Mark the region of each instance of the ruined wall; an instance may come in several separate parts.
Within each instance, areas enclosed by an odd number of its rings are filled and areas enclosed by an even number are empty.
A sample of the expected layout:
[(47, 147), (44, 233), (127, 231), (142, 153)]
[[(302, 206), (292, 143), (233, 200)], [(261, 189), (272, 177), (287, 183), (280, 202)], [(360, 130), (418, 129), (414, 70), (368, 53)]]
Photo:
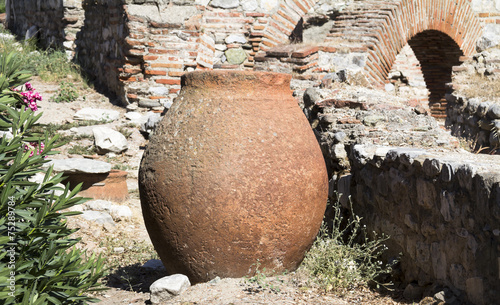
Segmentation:
[[(34, 0), (10, 1), (8, 13), (9, 27), (19, 34), (24, 34), (31, 25), (37, 25), (42, 42), (64, 48), (72, 55), (77, 52), (76, 59), (84, 65), (88, 73), (115, 93), (124, 104), (136, 102), (144, 106), (168, 105), (180, 87), (180, 74), (195, 69), (253, 69), (260, 51), (266, 52), (281, 44), (286, 44), (313, 20), (322, 20), (321, 24), (333, 26), (328, 33), (327, 29), (316, 53), (293, 62), (299, 75), (317, 74), (315, 78), (321, 78), (329, 72), (344, 69), (363, 72), (370, 84), (384, 84), (396, 56), (409, 39), (418, 33), (430, 29), (442, 31), (454, 40), (467, 56), (472, 53), (481, 30), (478, 16), (490, 7), (483, 1), (476, 3), (475, 12), (466, 0), (457, 1), (441, 0), (431, 5), (424, 1), (411, 0), (385, 1), (355, 1), (351, 2), (304, 0), (178, 0), (174, 1), (132, 0), (52, 0), (48, 1)], [(481, 19), (483, 24), (498, 20), (488, 10), (488, 16)], [(439, 112), (446, 105), (438, 104)], [(338, 15), (341, 6), (343, 11)]]
[(500, 171), (498, 156), (485, 156), (443, 153), (430, 153), (420, 149), (356, 145), (352, 151), (351, 159), (353, 167), (350, 189), (356, 214), (360, 214), (369, 228), (391, 236), (388, 246), (389, 255), (396, 256), (402, 252), (401, 265), (405, 280), (413, 284), (422, 293), (426, 286), (435, 283), (450, 287), (458, 297), (462, 293), (474, 304), (496, 304), (500, 296), (498, 288), (500, 284)]
[(83, 21), (84, 14), (81, 0), (6, 0), (7, 20), (6, 18), (7, 26), (12, 32), (21, 37), (32, 36), (36, 38), (42, 47), (50, 47), (65, 50), (69, 58), (73, 57), (75, 48), (74, 41), (76, 38), (76, 33), (80, 31)]

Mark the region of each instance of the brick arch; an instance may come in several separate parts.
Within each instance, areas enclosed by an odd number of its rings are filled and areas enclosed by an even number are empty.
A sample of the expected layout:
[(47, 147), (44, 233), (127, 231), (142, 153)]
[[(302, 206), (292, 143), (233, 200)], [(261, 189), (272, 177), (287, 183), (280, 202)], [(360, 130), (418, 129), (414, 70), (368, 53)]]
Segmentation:
[[(405, 0), (391, 1), (370, 0), (354, 3), (337, 17), (335, 25), (325, 43), (365, 52), (367, 56), (365, 70), (367, 78), (373, 85), (386, 83), (387, 76), (397, 55), (406, 43), (417, 34), (427, 30), (436, 30), (446, 34), (453, 39), (467, 57), (475, 51), (476, 40), (481, 36), (481, 27), (477, 17), (470, 7), (469, 0)], [(277, 45), (288, 43), (288, 38), (301, 18), (313, 7), (317, 0), (283, 0), (274, 14), (269, 17), (269, 21), (262, 33), (259, 49), (265, 51)]]

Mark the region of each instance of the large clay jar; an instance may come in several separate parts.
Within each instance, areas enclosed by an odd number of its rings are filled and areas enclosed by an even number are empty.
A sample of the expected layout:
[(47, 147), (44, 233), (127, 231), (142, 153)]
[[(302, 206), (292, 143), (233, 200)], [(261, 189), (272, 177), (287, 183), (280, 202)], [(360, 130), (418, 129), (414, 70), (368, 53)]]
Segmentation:
[(299, 265), (318, 232), (326, 206), (328, 187), (326, 168), (319, 145), (304, 115), (291, 95), (290, 86), (291, 75), (273, 73), (232, 71), (196, 71), (182, 76), (182, 89), (171, 108), (155, 130), (143, 157), (139, 173), (139, 187), (145, 224), (154, 246), (168, 272), (185, 274), (194, 282), (206, 281), (216, 277), (240, 277), (255, 272), (255, 268), (278, 272), (295, 269)]

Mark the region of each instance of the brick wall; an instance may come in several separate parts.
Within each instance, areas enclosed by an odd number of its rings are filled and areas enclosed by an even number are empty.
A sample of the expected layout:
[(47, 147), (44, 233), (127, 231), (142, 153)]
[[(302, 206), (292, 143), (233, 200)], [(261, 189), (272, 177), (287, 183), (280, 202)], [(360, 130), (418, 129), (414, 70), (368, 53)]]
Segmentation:
[[(70, 53), (76, 48), (79, 60), (100, 83), (104, 84), (125, 103), (137, 102), (144, 106), (160, 105), (175, 96), (180, 88), (180, 74), (196, 69), (253, 69), (257, 58), (262, 59), (266, 51), (272, 51), (277, 46), (289, 43), (289, 38), (297, 25), (314, 7), (316, 0), (300, 0), (278, 1), (276, 5), (260, 0), (261, 6), (249, 8), (243, 2), (192, 0), (163, 1), (143, 0), (105, 0), (83, 1), (72, 0), (58, 1), (21, 0), (10, 1), (9, 26), (21, 35), (34, 23), (39, 28), (42, 39), (58, 46), (64, 46)], [(318, 46), (317, 54), (298, 59), (275, 58), (275, 63), (295, 65), (290, 69), (300, 75), (319, 73), (318, 77), (330, 71), (353, 67), (362, 72), (371, 85), (380, 86), (388, 82), (387, 76), (403, 46), (418, 34), (430, 30), (442, 32), (466, 55), (474, 54), (476, 41), (481, 33), (481, 24), (497, 22), (497, 12), (484, 4), (478, 5), (468, 0), (400, 0), (394, 1), (370, 0), (352, 2), (336, 17), (334, 25), (325, 41)], [(429, 77), (431, 64), (425, 66), (425, 52), (420, 52), (420, 61), (426, 81), (431, 92), (431, 106), (435, 115), (440, 115), (444, 105), (440, 96), (443, 92), (443, 85), (449, 78), (449, 74), (439, 74), (440, 79)], [(237, 62), (228, 61), (229, 51), (233, 51), (240, 56)], [(443, 45), (443, 49), (455, 58), (458, 51)], [(425, 46), (425, 41), (417, 44)], [(230, 39), (234, 34), (238, 38)]]

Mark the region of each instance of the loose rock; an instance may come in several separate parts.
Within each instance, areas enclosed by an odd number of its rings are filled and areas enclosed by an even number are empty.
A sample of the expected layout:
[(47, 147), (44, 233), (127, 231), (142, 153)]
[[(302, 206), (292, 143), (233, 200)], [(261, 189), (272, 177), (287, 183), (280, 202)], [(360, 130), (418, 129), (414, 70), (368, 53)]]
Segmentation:
[(56, 172), (79, 173), (94, 173), (92, 174), (106, 173), (110, 172), (111, 168), (111, 164), (106, 162), (87, 159), (79, 158), (68, 158), (70, 159), (53, 160), (47, 163), (46, 167), (53, 165), (53, 170)]
[(97, 150), (99, 154), (104, 154), (110, 152), (120, 153), (128, 149), (128, 144), (126, 139), (124, 135), (117, 131), (107, 127), (95, 127), (93, 130), (95, 143)]
[(187, 276), (180, 274), (175, 274), (173, 275), (164, 277), (154, 282), (150, 287), (151, 295), (151, 300), (150, 298), (152, 304), (162, 304), (162, 302), (165, 302), (175, 296), (179, 295), (191, 286), (190, 282)]
[(106, 109), (83, 108), (75, 114), (73, 118), (76, 120), (86, 120), (105, 121), (107, 122), (116, 120), (118, 119), (120, 115), (118, 111)]

